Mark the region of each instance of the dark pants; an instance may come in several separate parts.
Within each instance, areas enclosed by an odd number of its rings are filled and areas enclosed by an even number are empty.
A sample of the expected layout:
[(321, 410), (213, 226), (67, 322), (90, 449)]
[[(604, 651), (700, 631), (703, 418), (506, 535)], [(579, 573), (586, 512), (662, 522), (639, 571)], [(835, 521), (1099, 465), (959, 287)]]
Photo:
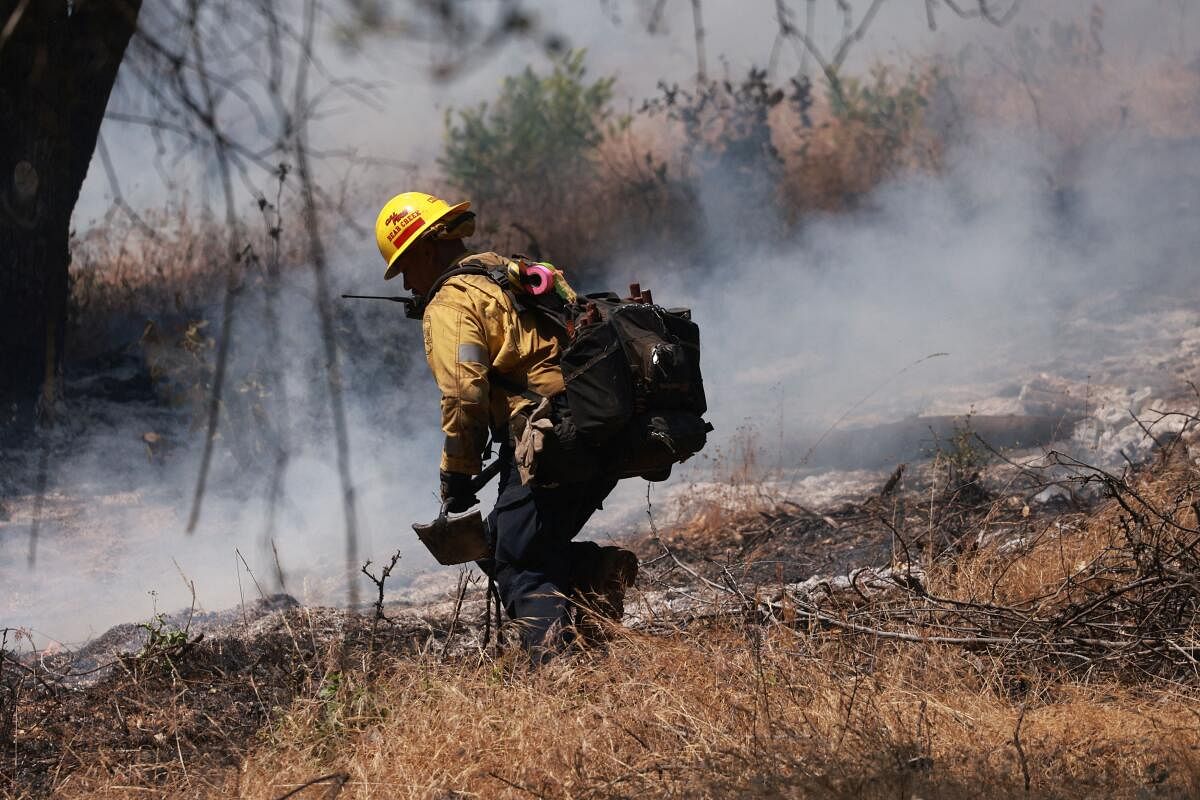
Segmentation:
[(602, 479), (552, 488), (532, 488), (522, 485), (509, 448), (501, 448), (502, 464), (497, 504), (487, 518), (489, 533), (494, 539), (495, 558), (478, 564), (496, 583), (507, 614), (522, 625), (521, 641), (536, 663), (544, 660), (569, 640), (570, 610), (569, 596), (579, 574), (584, 574), (600, 555), (600, 547), (592, 542), (572, 542), (574, 538), (616, 485), (614, 479)]

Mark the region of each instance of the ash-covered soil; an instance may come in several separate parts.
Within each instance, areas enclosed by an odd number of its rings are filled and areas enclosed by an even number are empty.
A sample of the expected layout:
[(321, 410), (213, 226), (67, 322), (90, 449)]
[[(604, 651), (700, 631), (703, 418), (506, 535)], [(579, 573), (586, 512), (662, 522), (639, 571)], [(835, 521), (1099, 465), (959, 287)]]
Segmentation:
[(1060, 522), (1088, 511), (1103, 500), (1101, 492), (1066, 481), (1065, 474), (1038, 463), (1045, 459), (1029, 457), (1024, 465), (1002, 462), (957, 475), (942, 461), (900, 465), (890, 474), (878, 475), (873, 489), (853, 500), (842, 499), (828, 505), (808, 506), (787, 498), (782, 486), (760, 486), (757, 507), (737, 513), (718, 506), (701, 507), (689, 522), (629, 539), (642, 561), (649, 564), (647, 578), (659, 582), (694, 582), (695, 577), (677, 562), (684, 561), (710, 580), (741, 582), (752, 587), (770, 582), (793, 583), (819, 575), (839, 575), (864, 566), (878, 567), (975, 549), (999, 541), (1024, 542), (1052, 519)]
[[(474, 623), (454, 616), (454, 605), (427, 607), (421, 615), (390, 612), (386, 619), (332, 608), (302, 607), (289, 596), (273, 596), (218, 614), (194, 615), (187, 611), (140, 625), (120, 624), (76, 652), (5, 654), (2, 671), (0, 737), (6, 756), (0, 772), (20, 796), (48, 797), (82, 765), (103, 764), (113, 785), (154, 787), (180, 762), (199, 772), (235, 766), (250, 744), (294, 699), (319, 697), (336, 689), (340, 673), (350, 661), (360, 664), (385, 654), (391, 659), (434, 649), (461, 657), (462, 647), (454, 642), (474, 638)], [(470, 613), (477, 617), (479, 603), (472, 597)]]

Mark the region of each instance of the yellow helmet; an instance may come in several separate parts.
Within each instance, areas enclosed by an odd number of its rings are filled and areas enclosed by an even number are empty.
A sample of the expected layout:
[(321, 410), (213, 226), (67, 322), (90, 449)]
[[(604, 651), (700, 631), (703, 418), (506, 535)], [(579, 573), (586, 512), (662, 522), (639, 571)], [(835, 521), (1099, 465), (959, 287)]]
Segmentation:
[[(402, 271), (397, 264), (400, 256), (416, 241), (444, 220), (448, 222), (455, 222), (454, 218), (469, 209), (470, 203), (465, 201), (453, 206), (438, 198), (421, 192), (405, 192), (390, 199), (379, 213), (376, 223), (377, 245), (388, 266), (384, 278), (389, 281)], [(449, 230), (443, 225), (438, 234), (450, 238), (462, 238), (473, 233), (473, 225), (455, 226)]]

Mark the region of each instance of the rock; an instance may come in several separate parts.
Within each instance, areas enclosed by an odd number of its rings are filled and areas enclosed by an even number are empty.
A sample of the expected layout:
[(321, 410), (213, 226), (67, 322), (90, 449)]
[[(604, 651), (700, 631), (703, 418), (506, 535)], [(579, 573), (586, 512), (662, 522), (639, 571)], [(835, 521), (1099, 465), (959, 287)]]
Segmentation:
[(793, 597), (816, 604), (833, 597), (850, 595), (856, 598), (861, 594), (868, 597), (907, 590), (916, 591), (923, 581), (924, 575), (920, 568), (902, 569), (884, 568), (880, 569), (867, 567), (854, 570), (847, 575), (833, 576), (814, 576), (804, 581), (787, 585), (782, 588)]
[(1129, 411), (1136, 415), (1140, 415), (1147, 406), (1153, 406), (1155, 403), (1148, 403), (1151, 399), (1153, 392), (1152, 388), (1147, 386), (1136, 392), (1131, 396), (1129, 403)]
[(1065, 488), (1058, 484), (1053, 484), (1037, 494), (1033, 499), (1033, 502), (1043, 505), (1053, 503), (1066, 501), (1070, 501), (1070, 494)]
[(1041, 416), (1073, 416), (1084, 413), (1086, 404), (1086, 387), (1059, 377), (1043, 373), (1021, 387), (1019, 400), (1026, 414)]

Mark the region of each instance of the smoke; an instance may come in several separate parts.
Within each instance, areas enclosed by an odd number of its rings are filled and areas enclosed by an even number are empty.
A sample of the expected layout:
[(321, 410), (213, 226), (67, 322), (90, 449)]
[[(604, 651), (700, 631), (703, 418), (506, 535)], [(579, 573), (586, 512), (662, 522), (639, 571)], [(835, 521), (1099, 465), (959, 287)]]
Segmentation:
[[(624, 276), (655, 287), (656, 296), (691, 306), (705, 333), (705, 360), (714, 418), (726, 432), (748, 420), (784, 420), (783, 436), (801, 440), (818, 432), (851, 406), (882, 386), (857, 413), (859, 423), (923, 414), (1020, 412), (1015, 394), (1030, 377), (1044, 371), (1080, 383), (1153, 382), (1157, 390), (1180, 386), (1178, 337), (1197, 321), (1193, 313), (1168, 320), (1166, 310), (1186, 310), (1186, 288), (1195, 277), (1200, 234), (1186, 214), (1200, 199), (1194, 176), (1178, 171), (1179, 157), (1196, 164), (1200, 146), (1194, 143), (1167, 152), (1134, 139), (1088, 147), (1069, 197), (1048, 188), (1044, 176), (1055, 165), (1012, 130), (978, 134), (954, 154), (945, 175), (903, 178), (878, 189), (862, 212), (811, 219), (795, 242), (745, 242), (737, 254), (691, 275), (655, 275), (654, 266), (631, 257), (618, 268)], [(1157, 347), (1166, 363), (1148, 370), (1142, 358)], [(932, 353), (949, 353), (896, 376), (901, 369)]]
[[(271, 350), (262, 292), (247, 292), (238, 298), (226, 391), (213, 471), (195, 534), (184, 534), (197, 474), (202, 433), (189, 432), (181, 412), (82, 386), (71, 386), (68, 424), (42, 437), (49, 450), (45, 498), (39, 501), (36, 488), (40, 452), (5, 453), (5, 462), (16, 467), (6, 479), (5, 522), (0, 523), (0, 581), (5, 587), (0, 609), (4, 624), (32, 628), (38, 641), (78, 642), (103, 632), (109, 625), (190, 607), (192, 585), (198, 611), (223, 609), (283, 589), (311, 604), (340, 604), (345, 598), (344, 525), (312, 286), (302, 274), (292, 274), (279, 302), (284, 344)], [(343, 367), (349, 391), (350, 446), (360, 525), (360, 555), (377, 563), (402, 548), (405, 556), (391, 583), (393, 589), (433, 563), (416, 541), (409, 526), (437, 515), (437, 391), (415, 362), (382, 363), (403, 348), (419, 353), (419, 335), (394, 306), (385, 303), (387, 314), (374, 318), (371, 340), (364, 344), (350, 310), (342, 317)], [(280, 442), (289, 456), (276, 505), (270, 503), (275, 441)], [(262, 385), (265, 365), (282, 370), (282, 398)], [(137, 380), (134, 369), (122, 367), (99, 376), (112, 384)], [(28, 564), (31, 529), (37, 520), (36, 560)], [(144, 439), (148, 432), (158, 436), (152, 447)]]
[[(710, 171), (696, 190), (714, 258), (692, 270), (663, 274), (635, 248), (613, 259), (614, 284), (634, 279), (656, 288), (656, 297), (692, 306), (705, 331), (706, 364), (724, 376), (710, 388), (715, 413), (727, 428), (746, 419), (778, 418), (768, 410), (784, 406), (795, 430), (821, 427), (905, 366), (933, 352), (950, 353), (893, 380), (860, 411), (863, 418), (925, 413), (960, 413), (1042, 370), (1074, 380), (1179, 380), (1165, 369), (1147, 371), (1137, 356), (1150, 346), (1174, 346), (1188, 315), (1168, 322), (1164, 310), (1180, 308), (1195, 274), (1200, 232), (1192, 222), (1200, 195), (1195, 178), (1200, 164), (1200, 82), (1195, 67), (1179, 68), (1187, 49), (1177, 46), (1174, 67), (1165, 68), (1161, 49), (1146, 52), (1152, 36), (1165, 37), (1173, 21), (1185, 24), (1187, 34), (1171, 30), (1171, 40), (1194, 41), (1200, 21), (1181, 5), (1161, 4), (1132, 23), (1121, 5), (1098, 4), (1073, 27), (1055, 19), (1056, 7), (1010, 31), (987, 30), (964, 39), (948, 36), (937, 49), (961, 54), (945, 81), (960, 120), (940, 174), (903, 174), (876, 189), (854, 213), (809, 217), (794, 239), (747, 240), (725, 201), (746, 175)], [(941, 397), (950, 385), (977, 387), (949, 404)], [(776, 213), (765, 200), (744, 216)], [(936, 121), (943, 110), (934, 106), (926, 115)]]
[[(1198, 20), (1183, 4), (1162, 2), (1133, 16), (1118, 3), (1102, 4), (1104, 63), (1088, 91), (1061, 84), (1063, 54), (1029, 55), (1020, 35), (945, 20), (936, 36), (909, 7), (886, 6), (857, 63), (894, 51), (959, 53), (968, 42), (976, 55), (953, 88), (963, 93), (1004, 85), (985, 114), (974, 101), (939, 174), (896, 176), (847, 214), (814, 216), (787, 240), (749, 239), (730, 226), (719, 188), (740, 176), (707, 173), (697, 192), (713, 259), (673, 272), (636, 245), (613, 252), (605, 285), (577, 287), (594, 290), (640, 281), (664, 304), (690, 306), (701, 326), (715, 450), (752, 426), (785, 469), (795, 469), (812, 443), (849, 409), (848, 427), (916, 415), (1026, 412), (1031, 380), (1083, 392), (1097, 421), (1079, 443), (1100, 461), (1119, 459), (1125, 407), (1149, 408), (1195, 372), (1200, 318), (1187, 304), (1197, 274), (1200, 142), (1195, 136), (1198, 84), (1181, 79), (1179, 92), (1152, 84), (1164, 50), (1181, 64)], [(277, 589), (277, 566), (290, 592), (309, 604), (344, 600), (343, 523), (311, 284), (291, 273), (280, 310), (285, 342), (277, 348), (264, 325), (264, 295), (249, 290), (239, 300), (230, 374), (253, 374), (267, 358), (285, 374), (287, 425), (280, 424), (273, 396), (261, 400), (290, 454), (271, 529), (271, 453), (236, 419), (254, 419), (257, 388), (240, 382), (230, 387), (215, 473), (196, 534), (183, 535), (199, 453), (173, 410), (76, 394), (73, 426), (50, 437), (48, 492), (39, 507), (35, 487), (40, 453), (5, 454), (8, 520), (0, 523), (0, 620), (36, 629), (40, 641), (80, 642), (114, 624), (190, 605), (192, 583), (200, 609), (220, 609)], [(423, 364), (416, 327), (389, 304), (346, 306), (339, 316), (363, 557), (379, 563), (400, 547), (405, 555), (389, 588), (399, 589), (433, 565), (408, 527), (435, 514), (439, 425), (436, 389)], [(388, 114), (353, 108), (325, 131), (326, 142), (429, 164), (439, 150), (442, 109), (488, 98), (504, 75), (541, 56), (511, 47), (458, 83), (442, 86), (403, 77), (420, 74), (421, 53), (380, 49), (338, 57), (337, 69), (388, 71), (397, 86), (384, 99)], [(668, 34), (649, 37), (637, 6), (622, 7), (617, 21), (604, 4), (581, 4), (574, 13), (546, 8), (545, 24), (568, 28), (587, 46), (597, 75), (619, 69), (620, 85), (633, 99), (645, 96), (660, 76), (684, 80), (696, 67), (689, 21), (672, 17)], [(743, 22), (740, 6), (707, 4), (711, 70), (741, 71), (771, 48), (772, 20)], [(378, 258), (369, 235), (342, 229), (331, 241), (337, 291), (380, 292)], [(588, 531), (602, 537), (644, 514), (644, 483), (625, 483)], [(132, 154), (113, 152), (134, 204), (152, 206), (162, 198)], [(367, 192), (351, 201), (350, 216), (369, 223), (383, 197)], [(162, 457), (147, 457), (146, 432), (160, 433), (175, 449)], [(28, 568), (26, 543), (36, 515), (39, 528), (36, 563)], [(702, 463), (676, 470), (680, 484), (703, 474)], [(1059, 2), (1035, 20), (1043, 25), (1069, 11)], [(102, 176), (93, 176), (92, 198), (104, 195)], [(766, 199), (754, 214), (775, 213)]]
[[(1196, 275), (1200, 230), (1191, 222), (1200, 201), (1200, 81), (1177, 45), (1174, 61), (1146, 47), (1176, 13), (1189, 28), (1185, 41), (1195, 41), (1197, 20), (1180, 8), (1159, 7), (1159, 16), (1110, 32), (1122, 9), (1104, 3), (1073, 29), (1050, 16), (1047, 27), (975, 36), (938, 48), (959, 56), (945, 80), (961, 118), (939, 174), (902, 174), (879, 187), (852, 213), (808, 217), (796, 235), (780, 241), (739, 235), (753, 216), (777, 213), (767, 202), (732, 214), (728, 200), (746, 180), (745, 171), (704, 173), (696, 193), (710, 257), (678, 270), (662, 270), (661, 255), (630, 248), (615, 255), (611, 266), (614, 289), (634, 280), (652, 288), (660, 303), (690, 306), (702, 327), (706, 381), (718, 447), (729, 453), (741, 438), (757, 441), (765, 460), (785, 471), (852, 462), (847, 454), (815, 446), (833, 427), (865, 430), (853, 442), (871, 442), (871, 426), (919, 416), (1045, 414), (1060, 419), (1066, 448), (1085, 462), (1115, 468), (1148, 454), (1153, 445), (1131, 413), (1149, 423), (1186, 398), (1200, 352), (1200, 316), (1189, 302)], [(897, 461), (934, 448), (926, 423), (915, 423)], [(679, 470), (682, 481), (701, 479), (707, 465)], [(892, 455), (894, 448), (880, 429), (874, 450)], [(1158, 424), (1158, 432), (1179, 428), (1179, 418)], [(1087, 418), (1070, 434), (1076, 417)]]

